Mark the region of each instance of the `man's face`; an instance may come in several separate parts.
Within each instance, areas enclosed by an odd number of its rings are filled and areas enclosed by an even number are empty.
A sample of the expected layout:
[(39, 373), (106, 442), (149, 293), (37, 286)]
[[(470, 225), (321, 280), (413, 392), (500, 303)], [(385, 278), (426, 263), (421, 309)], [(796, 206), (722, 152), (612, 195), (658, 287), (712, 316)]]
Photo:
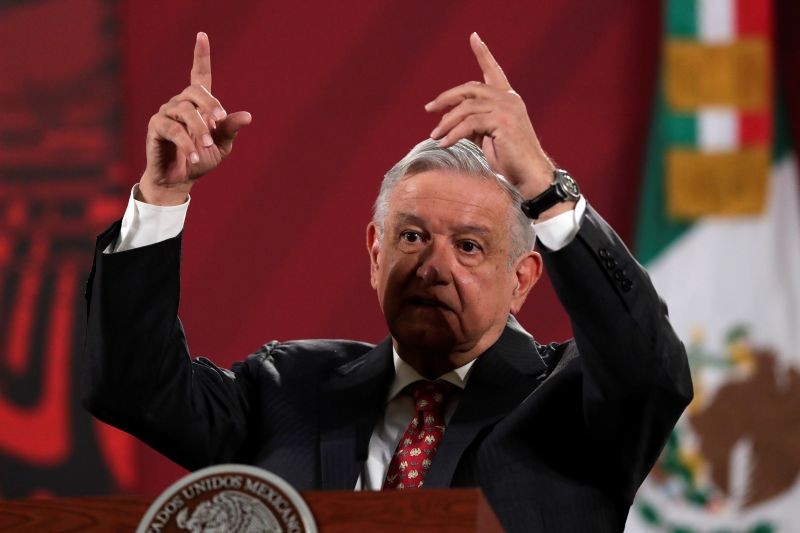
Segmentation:
[(511, 236), (510, 219), (511, 200), (496, 182), (443, 171), (427, 171), (403, 179), (391, 193), (382, 240), (373, 224), (368, 227), (368, 246), (371, 257), (371, 280), (400, 356), (426, 377), (436, 377), (477, 357), (499, 338), (509, 313), (516, 313), (541, 272), (541, 257), (532, 251), (510, 265)]

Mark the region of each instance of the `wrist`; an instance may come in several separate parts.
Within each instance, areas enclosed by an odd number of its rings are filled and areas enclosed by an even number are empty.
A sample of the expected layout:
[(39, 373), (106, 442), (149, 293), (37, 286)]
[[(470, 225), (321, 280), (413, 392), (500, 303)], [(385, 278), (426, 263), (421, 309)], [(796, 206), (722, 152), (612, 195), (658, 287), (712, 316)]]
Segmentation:
[(542, 212), (536, 220), (535, 223), (540, 223), (544, 221), (555, 217), (561, 214), (575, 209), (578, 201), (567, 201), (558, 204)]
[(153, 181), (145, 176), (143, 176), (133, 197), (137, 200), (149, 204), (159, 206), (175, 206), (185, 203), (191, 188), (191, 184), (182, 184), (167, 186), (161, 186), (153, 184)]
[(520, 207), (525, 214), (533, 220), (542, 221), (573, 209), (580, 197), (580, 189), (574, 179), (564, 169), (557, 169), (552, 174), (553, 180), (547, 188), (542, 192), (530, 199), (523, 201)]
[(553, 183), (553, 173), (557, 167), (549, 161), (539, 163), (534, 166), (528, 166), (531, 170), (525, 179), (520, 181), (517, 185), (517, 189), (524, 199), (529, 200), (538, 196), (548, 189)]

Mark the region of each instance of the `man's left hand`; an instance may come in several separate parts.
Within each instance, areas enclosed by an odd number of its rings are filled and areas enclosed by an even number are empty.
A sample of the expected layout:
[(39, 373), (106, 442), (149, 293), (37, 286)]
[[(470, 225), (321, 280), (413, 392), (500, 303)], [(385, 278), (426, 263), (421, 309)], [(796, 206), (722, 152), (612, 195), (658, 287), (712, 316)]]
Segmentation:
[[(493, 170), (501, 174), (519, 189), (524, 198), (530, 199), (545, 191), (552, 183), (555, 166), (543, 150), (535, 133), (522, 98), (513, 90), (501, 68), (477, 33), (470, 35), (470, 45), (483, 73), (484, 83), (472, 81), (447, 90), (425, 106), (426, 111), (434, 113), (446, 111), (431, 134), (431, 138), (439, 140), (442, 147), (449, 147), (464, 137), (481, 147)], [(544, 213), (540, 220), (554, 216), (573, 207), (573, 203), (558, 205)]]

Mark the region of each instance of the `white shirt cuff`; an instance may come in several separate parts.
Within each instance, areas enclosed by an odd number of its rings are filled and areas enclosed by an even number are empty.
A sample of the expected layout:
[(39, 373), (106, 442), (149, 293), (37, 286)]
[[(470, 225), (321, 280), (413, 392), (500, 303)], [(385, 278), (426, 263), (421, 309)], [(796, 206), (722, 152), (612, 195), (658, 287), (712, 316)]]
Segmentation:
[(582, 220), (586, 207), (586, 201), (582, 195), (577, 202), (573, 210), (568, 211), (540, 223), (533, 223), (535, 233), (538, 239), (543, 246), (552, 251), (556, 251), (568, 245), (573, 239), (580, 229)]
[(121, 223), (121, 229), (117, 241), (106, 248), (103, 253), (115, 253), (154, 244), (175, 237), (182, 231), (191, 198), (187, 194), (187, 200), (182, 204), (175, 206), (158, 206), (135, 200), (135, 194), (138, 189), (138, 184), (133, 186), (127, 207)]

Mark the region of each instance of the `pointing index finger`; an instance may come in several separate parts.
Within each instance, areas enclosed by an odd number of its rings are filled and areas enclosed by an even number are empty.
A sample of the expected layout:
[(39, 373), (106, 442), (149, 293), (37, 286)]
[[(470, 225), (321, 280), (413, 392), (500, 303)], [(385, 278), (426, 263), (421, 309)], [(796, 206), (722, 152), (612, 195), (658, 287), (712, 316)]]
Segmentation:
[(482, 71), (484, 76), (484, 80), (486, 84), (504, 90), (510, 90), (511, 87), (502, 69), (494, 58), (486, 45), (481, 39), (475, 31), (470, 35), (470, 45)]
[(212, 82), (210, 55), (210, 43), (207, 34), (200, 31), (197, 35), (194, 51), (194, 57), (193, 64), (190, 76), (190, 84), (198, 84), (203, 86), (210, 91)]

